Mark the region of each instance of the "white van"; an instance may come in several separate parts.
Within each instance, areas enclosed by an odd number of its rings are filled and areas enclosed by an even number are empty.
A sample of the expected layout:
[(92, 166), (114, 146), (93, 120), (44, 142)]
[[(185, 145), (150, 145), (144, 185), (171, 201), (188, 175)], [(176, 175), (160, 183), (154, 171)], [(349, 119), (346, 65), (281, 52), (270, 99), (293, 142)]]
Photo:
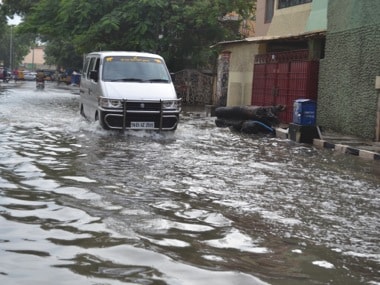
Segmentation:
[(85, 57), (80, 86), (80, 114), (91, 120), (99, 120), (101, 126), (105, 129), (125, 130), (130, 129), (137, 129), (167, 131), (174, 131), (177, 127), (179, 120), (179, 114), (181, 110), (180, 99), (178, 99), (169, 73), (163, 58), (156, 54), (136, 52), (109, 51), (105, 52), (92, 52)]

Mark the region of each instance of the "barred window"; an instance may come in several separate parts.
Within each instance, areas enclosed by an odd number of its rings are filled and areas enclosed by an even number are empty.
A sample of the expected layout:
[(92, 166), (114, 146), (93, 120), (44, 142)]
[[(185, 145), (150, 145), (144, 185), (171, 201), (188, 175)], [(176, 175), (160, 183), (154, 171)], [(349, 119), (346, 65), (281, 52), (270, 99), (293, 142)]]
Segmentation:
[(279, 0), (278, 9), (286, 8), (289, 7), (303, 4), (312, 2), (312, 0)]

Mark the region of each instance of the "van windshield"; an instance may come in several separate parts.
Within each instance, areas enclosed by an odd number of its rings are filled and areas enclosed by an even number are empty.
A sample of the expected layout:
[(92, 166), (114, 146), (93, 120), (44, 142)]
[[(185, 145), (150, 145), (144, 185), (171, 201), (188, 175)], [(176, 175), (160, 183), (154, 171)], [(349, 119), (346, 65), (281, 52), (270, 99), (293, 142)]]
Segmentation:
[(109, 56), (104, 58), (103, 65), (103, 71), (102, 80), (105, 81), (134, 82), (170, 82), (171, 79), (164, 62), (160, 59), (156, 58), (145, 57), (135, 56)]

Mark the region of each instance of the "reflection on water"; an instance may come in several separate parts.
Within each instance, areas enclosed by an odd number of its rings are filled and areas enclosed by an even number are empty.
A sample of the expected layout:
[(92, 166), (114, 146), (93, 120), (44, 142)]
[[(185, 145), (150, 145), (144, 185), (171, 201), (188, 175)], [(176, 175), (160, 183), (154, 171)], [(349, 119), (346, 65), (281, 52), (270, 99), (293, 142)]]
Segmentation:
[(0, 271), (1, 284), (79, 284), (336, 284), (375, 284), (379, 281), (379, 178), (376, 174), (377, 162), (363, 161), (355, 157), (332, 154), (328, 151), (269, 137), (255, 137), (233, 133), (226, 129), (215, 128), (214, 121), (199, 110), (183, 111), (181, 124), (174, 134), (131, 132), (125, 134), (103, 131), (94, 123), (90, 123), (79, 117), (77, 95), (48, 85), (44, 92), (36, 92), (27, 82), (23, 87), (0, 94), (0, 248), (1, 252)]

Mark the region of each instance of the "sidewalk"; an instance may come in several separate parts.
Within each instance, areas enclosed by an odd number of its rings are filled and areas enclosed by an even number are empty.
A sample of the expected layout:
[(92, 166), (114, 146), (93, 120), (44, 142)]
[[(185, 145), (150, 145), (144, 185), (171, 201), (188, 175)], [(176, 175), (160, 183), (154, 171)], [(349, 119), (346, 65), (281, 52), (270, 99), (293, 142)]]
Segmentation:
[[(312, 139), (312, 143), (315, 147), (322, 148), (331, 149), (340, 153), (353, 155), (358, 156), (365, 159), (372, 160), (380, 161), (380, 142), (375, 142), (367, 140), (352, 136), (344, 135), (338, 133), (323, 131), (319, 133), (321, 138), (317, 139), (316, 138)], [(283, 128), (276, 128), (276, 137), (287, 139), (292, 139), (289, 133), (289, 129)]]
[(341, 153), (355, 155), (365, 159), (375, 160), (380, 161), (380, 142), (375, 142), (351, 136), (344, 135), (330, 132), (322, 132), (322, 136), (321, 139), (313, 139), (313, 145), (317, 147), (324, 148), (332, 149), (336, 151)]

